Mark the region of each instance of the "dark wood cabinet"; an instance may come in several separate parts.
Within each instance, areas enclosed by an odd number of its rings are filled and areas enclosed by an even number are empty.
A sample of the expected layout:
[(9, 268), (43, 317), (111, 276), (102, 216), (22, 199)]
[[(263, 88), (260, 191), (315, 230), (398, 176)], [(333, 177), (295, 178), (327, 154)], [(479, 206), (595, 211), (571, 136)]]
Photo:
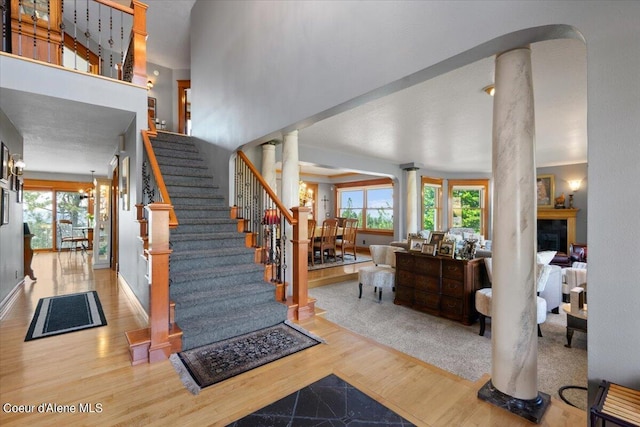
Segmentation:
[(406, 306), (435, 315), (462, 322), (467, 325), (472, 324), (476, 320), (478, 315), (475, 309), (475, 291), (484, 286), (484, 263), (482, 259), (460, 260), (444, 257), (398, 251), (396, 255), (396, 290), (395, 303)]

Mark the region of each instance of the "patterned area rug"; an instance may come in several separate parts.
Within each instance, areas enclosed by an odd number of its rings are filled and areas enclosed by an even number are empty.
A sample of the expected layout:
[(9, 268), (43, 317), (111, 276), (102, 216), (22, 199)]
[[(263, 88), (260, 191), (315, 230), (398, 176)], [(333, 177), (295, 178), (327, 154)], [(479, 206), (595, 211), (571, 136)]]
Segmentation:
[(107, 324), (98, 295), (96, 291), (87, 292), (43, 298), (39, 300), (31, 323), (25, 339), (27, 341), (102, 326)]
[(376, 401), (335, 375), (330, 375), (289, 395), (229, 425), (230, 427), (283, 426), (414, 426), (391, 410)]
[(295, 353), (323, 342), (321, 338), (312, 335), (295, 324), (286, 321), (276, 325), (243, 335), (171, 355), (170, 360), (180, 376), (186, 388), (194, 394), (198, 394), (201, 389), (229, 378)]
[(335, 262), (333, 257), (329, 257), (325, 258), (325, 263), (321, 265), (319, 258), (317, 258), (314, 267), (309, 262), (308, 267), (308, 271), (312, 271), (341, 266), (347, 265), (367, 262), (372, 260), (371, 257), (358, 254), (357, 259), (354, 259), (353, 256), (349, 255), (346, 256), (344, 262), (339, 256)]

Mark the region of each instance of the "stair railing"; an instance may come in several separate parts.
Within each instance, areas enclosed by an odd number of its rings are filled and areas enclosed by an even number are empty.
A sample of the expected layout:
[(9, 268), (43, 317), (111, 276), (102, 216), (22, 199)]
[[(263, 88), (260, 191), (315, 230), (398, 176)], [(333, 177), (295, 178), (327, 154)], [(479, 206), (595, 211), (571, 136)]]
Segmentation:
[(149, 131), (142, 130), (143, 145), (144, 145), (142, 169), (142, 181), (143, 185), (142, 194), (142, 204), (147, 205), (157, 202), (172, 205), (169, 214), (169, 227), (174, 228), (178, 226), (178, 221), (158, 163), (149, 136), (156, 136), (155, 127), (150, 119), (150, 126), (153, 126), (153, 130)]
[[(308, 298), (307, 277), (307, 257), (309, 241), (307, 231), (308, 224), (306, 220), (310, 208), (298, 207), (291, 208), (293, 212), (286, 208), (260, 173), (242, 151), (238, 151), (236, 156), (234, 178), (234, 216), (240, 221), (242, 230), (249, 236), (248, 241), (250, 246), (263, 249), (261, 260), (265, 265), (268, 279), (277, 286), (283, 284), (285, 289), (280, 298), (290, 306), (289, 316), (300, 320), (314, 315), (313, 300)], [(292, 298), (286, 298), (286, 272), (289, 267), (288, 263), (292, 263)], [(293, 250), (291, 254), (287, 253), (286, 247), (287, 238), (292, 240)]]
[[(138, 0), (132, 0), (130, 8), (109, 0), (83, 0), (73, 3), (73, 8), (64, 8), (64, 0), (0, 0), (3, 26), (2, 39), (2, 51), (11, 54), (76, 70), (133, 83), (140, 86), (147, 86), (146, 61), (146, 13), (147, 5)], [(65, 49), (73, 52), (72, 59), (65, 62)]]

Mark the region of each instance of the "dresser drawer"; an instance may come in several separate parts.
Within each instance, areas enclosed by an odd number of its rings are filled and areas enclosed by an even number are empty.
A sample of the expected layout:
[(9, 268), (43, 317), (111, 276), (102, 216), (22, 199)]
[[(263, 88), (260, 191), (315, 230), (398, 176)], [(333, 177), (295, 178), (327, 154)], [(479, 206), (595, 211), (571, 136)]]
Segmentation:
[(418, 273), (429, 276), (440, 277), (440, 260), (434, 257), (420, 256), (421, 257), (416, 257), (416, 261), (414, 266), (414, 270)]
[(441, 298), (441, 302), (440, 309), (441, 316), (446, 317), (450, 319), (457, 320), (461, 320), (463, 315), (463, 300), (443, 295)]
[(414, 288), (417, 282), (423, 279), (421, 276), (409, 271), (397, 270), (396, 277), (396, 281), (397, 281), (396, 285), (402, 287)]
[(417, 280), (416, 280), (414, 288), (418, 291), (428, 292), (435, 293), (440, 293), (440, 278), (432, 276), (417, 276)]
[(464, 286), (463, 282), (443, 277), (442, 282), (442, 294), (458, 298), (462, 298), (464, 294)]
[(462, 281), (464, 278), (464, 273), (465, 263), (462, 261), (450, 259), (451, 260), (443, 260), (442, 265), (442, 276), (448, 278)]
[(415, 305), (426, 308), (434, 310), (439, 310), (440, 302), (440, 295), (436, 293), (425, 292), (416, 290), (414, 293)]
[(394, 303), (399, 304), (412, 305), (414, 302), (414, 291), (412, 288), (402, 287), (396, 287), (395, 298)]

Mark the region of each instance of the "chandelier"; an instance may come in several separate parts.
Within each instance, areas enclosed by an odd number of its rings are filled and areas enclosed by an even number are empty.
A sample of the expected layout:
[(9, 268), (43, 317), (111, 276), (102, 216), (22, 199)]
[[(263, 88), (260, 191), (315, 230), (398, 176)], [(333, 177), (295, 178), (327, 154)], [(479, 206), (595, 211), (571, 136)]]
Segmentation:
[(306, 206), (309, 202), (313, 203), (313, 190), (308, 188), (307, 189), (307, 185), (304, 181), (300, 180), (299, 183), (299, 205), (302, 206)]

